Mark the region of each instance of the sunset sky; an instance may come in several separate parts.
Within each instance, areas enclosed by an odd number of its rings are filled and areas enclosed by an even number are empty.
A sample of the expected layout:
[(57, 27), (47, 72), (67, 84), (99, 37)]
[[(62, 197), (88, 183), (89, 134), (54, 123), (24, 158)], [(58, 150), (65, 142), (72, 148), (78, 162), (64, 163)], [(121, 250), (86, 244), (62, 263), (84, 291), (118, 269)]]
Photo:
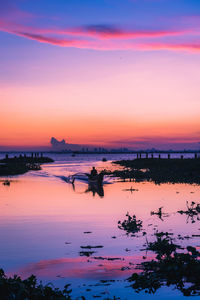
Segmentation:
[(200, 149), (200, 0), (39, 0), (5, 0), (0, 2), (0, 150), (8, 148), (49, 146), (51, 136), (75, 144), (87, 144), (111, 147), (149, 148), (183, 148)]

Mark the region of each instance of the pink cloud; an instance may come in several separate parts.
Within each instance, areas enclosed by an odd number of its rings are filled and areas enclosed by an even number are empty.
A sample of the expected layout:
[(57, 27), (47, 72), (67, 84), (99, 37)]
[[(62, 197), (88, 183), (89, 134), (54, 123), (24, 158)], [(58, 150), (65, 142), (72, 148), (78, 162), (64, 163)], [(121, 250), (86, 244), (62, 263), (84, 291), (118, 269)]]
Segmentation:
[(154, 37), (159, 37), (172, 36), (181, 35), (191, 32), (188, 30), (133, 30), (119, 29), (112, 26), (104, 25), (91, 25), (89, 26), (85, 26), (72, 29), (67, 29), (62, 31), (62, 30), (57, 33), (62, 34), (63, 34), (79, 36), (95, 38), (100, 39), (128, 39)]
[[(129, 40), (126, 40), (124, 43), (120, 38), (110, 39), (106, 39), (106, 41), (102, 41), (101, 39), (92, 40), (88, 39), (79, 38), (75, 35), (74, 37), (68, 38), (62, 38), (52, 37), (48, 35), (37, 33), (22, 31), (11, 30), (4, 27), (2, 30), (2, 24), (0, 21), (0, 30), (13, 34), (39, 42), (62, 47), (72, 47), (85, 49), (102, 50), (132, 50), (145, 51), (152, 50), (150, 51), (157, 50), (168, 50), (181, 51), (200, 52), (200, 41), (192, 42), (171, 43), (163, 41), (161, 42), (148, 42), (150, 41), (140, 43)], [(42, 29), (37, 31), (43, 32)]]
[[(28, 20), (29, 13), (19, 11), (17, 10), (14, 18), (11, 20), (9, 14), (7, 19), (4, 17), (0, 19), (0, 30), (6, 32), (42, 43), (45, 43), (62, 47), (71, 47), (87, 49), (102, 50), (132, 50), (145, 51), (168, 50), (181, 51), (200, 52), (200, 40), (193, 41), (192, 35), (197, 33), (194, 31), (184, 29), (176, 30), (143, 30), (123, 29), (110, 25), (101, 24), (95, 25), (90, 25), (74, 28), (69, 28), (65, 29), (59, 28), (46, 28), (29, 26), (20, 22), (21, 16), (23, 21), (23, 22)], [(176, 40), (173, 39), (176, 35)]]
[(165, 42), (159, 43), (150, 43), (142, 44), (138, 45), (138, 49), (143, 50), (177, 50), (195, 52), (199, 52), (200, 50), (200, 40), (193, 42), (177, 43), (169, 43)]
[(55, 45), (63, 47), (71, 47), (84, 48), (84, 46), (87, 47), (87, 43), (84, 41), (73, 40), (54, 38), (56, 37), (50, 37), (38, 34), (34, 34), (25, 32), (11, 32), (19, 36), (23, 37), (43, 43), (47, 43), (53, 45)]

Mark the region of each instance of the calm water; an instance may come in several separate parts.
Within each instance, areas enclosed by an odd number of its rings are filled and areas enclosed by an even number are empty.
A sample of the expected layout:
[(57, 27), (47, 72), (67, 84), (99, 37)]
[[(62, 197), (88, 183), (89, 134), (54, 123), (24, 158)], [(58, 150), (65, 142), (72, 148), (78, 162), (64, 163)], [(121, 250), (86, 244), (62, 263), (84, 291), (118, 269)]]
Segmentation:
[[(198, 202), (200, 198), (200, 190), (199, 186), (181, 184), (164, 184), (121, 182), (107, 177), (104, 187), (104, 198), (89, 191), (86, 183), (75, 181), (75, 187), (66, 183), (59, 177), (78, 172), (87, 172), (94, 165), (100, 170), (107, 168), (113, 168), (111, 161), (120, 159), (133, 157), (133, 155), (79, 155), (72, 157), (68, 155), (51, 155), (55, 160), (54, 164), (43, 165), (42, 171), (30, 172), (24, 175), (12, 177), (10, 186), (0, 185), (0, 266), (10, 275), (16, 273), (25, 278), (33, 273), (45, 283), (51, 282), (57, 287), (62, 287), (67, 283), (72, 284), (74, 297), (85, 294), (86, 299), (93, 299), (93, 296), (99, 296), (103, 299), (113, 296), (119, 296), (123, 299), (153, 299), (184, 298), (181, 293), (171, 288), (162, 288), (154, 295), (149, 295), (142, 292), (138, 294), (133, 291), (126, 280), (135, 270), (136, 264), (142, 261), (144, 256), (153, 257), (152, 252), (146, 253), (142, 250), (147, 238), (138, 233), (136, 237), (127, 237), (124, 231), (118, 229), (118, 221), (126, 219), (126, 213), (135, 214), (137, 218), (143, 221), (143, 226), (147, 233), (148, 240), (152, 239), (152, 233), (156, 230), (173, 232), (176, 237), (179, 233), (183, 236), (200, 233), (198, 221), (193, 223), (186, 216), (177, 214), (177, 210), (186, 209), (186, 201), (193, 201)], [(91, 249), (95, 252), (91, 257), (80, 256), (81, 246), (100, 245), (104, 248)], [(177, 241), (182, 245), (193, 245), (200, 248), (200, 242), (198, 236), (189, 240)], [(156, 216), (149, 213), (155, 211), (161, 206), (168, 215), (161, 220)], [(117, 260), (105, 260), (95, 259), (95, 257), (118, 258)], [(108, 285), (102, 284), (101, 280), (113, 280)], [(108, 158), (107, 162), (101, 162), (103, 156)], [(126, 191), (132, 187), (138, 191)]]

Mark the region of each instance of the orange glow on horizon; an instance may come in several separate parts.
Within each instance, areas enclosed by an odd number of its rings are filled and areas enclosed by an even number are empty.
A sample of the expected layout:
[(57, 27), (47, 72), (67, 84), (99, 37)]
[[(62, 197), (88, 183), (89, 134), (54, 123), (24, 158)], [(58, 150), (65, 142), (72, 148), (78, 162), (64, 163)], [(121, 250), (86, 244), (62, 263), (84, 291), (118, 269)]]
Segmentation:
[[(178, 63), (160, 57), (160, 66), (157, 62), (160, 56), (149, 58), (144, 61), (130, 64), (126, 63), (118, 66), (113, 63), (109, 70), (99, 62), (95, 62), (96, 68), (92, 66), (89, 72), (85, 65), (80, 72), (72, 70), (72, 78), (66, 72), (67, 82), (63, 74), (61, 82), (51, 74), (46, 76), (44, 84), (38, 82), (27, 85), (23, 84), (4, 84), (1, 89), (1, 112), (0, 127), (4, 129), (0, 136), (0, 146), (49, 146), (50, 137), (54, 136), (58, 139), (64, 139), (71, 144), (86, 144), (103, 146), (126, 147), (130, 141), (147, 141), (159, 144), (167, 143), (171, 139), (175, 143), (198, 143), (200, 123), (199, 117), (200, 105), (198, 98), (200, 71), (195, 64), (181, 59)], [(43, 68), (49, 68), (46, 64)]]

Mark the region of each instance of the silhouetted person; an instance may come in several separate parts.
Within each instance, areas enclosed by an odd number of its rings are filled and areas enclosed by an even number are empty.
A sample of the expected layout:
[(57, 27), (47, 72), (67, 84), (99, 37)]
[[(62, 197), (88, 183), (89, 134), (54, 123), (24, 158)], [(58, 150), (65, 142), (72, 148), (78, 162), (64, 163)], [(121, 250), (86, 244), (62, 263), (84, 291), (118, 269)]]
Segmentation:
[(94, 177), (98, 175), (96, 174), (98, 174), (96, 169), (95, 168), (94, 166), (91, 171), (91, 177)]

